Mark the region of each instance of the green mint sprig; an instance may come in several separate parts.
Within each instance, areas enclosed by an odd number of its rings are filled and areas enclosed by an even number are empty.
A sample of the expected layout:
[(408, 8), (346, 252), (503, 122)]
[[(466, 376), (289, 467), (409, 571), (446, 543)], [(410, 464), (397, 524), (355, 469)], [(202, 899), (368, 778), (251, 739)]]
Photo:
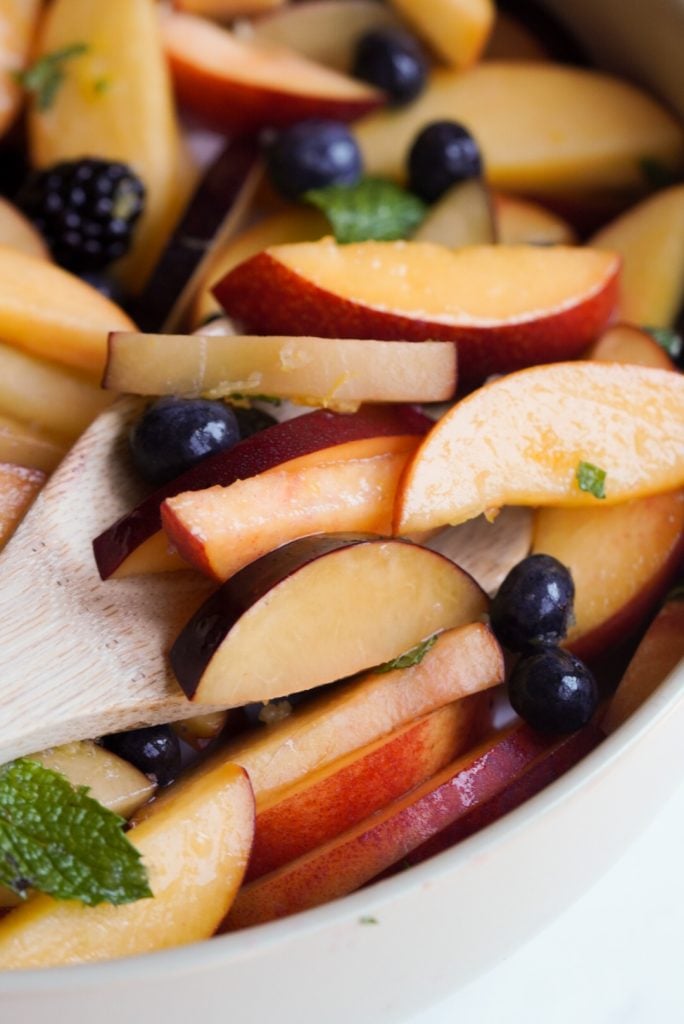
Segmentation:
[(144, 866), (139, 853), (123, 832), (124, 820), (88, 796), (86, 787), (73, 787), (65, 777), (26, 757), (0, 767), (0, 882), (23, 898), (31, 888), (63, 900), (77, 900), (89, 906), (105, 903), (117, 905), (152, 896)]
[(86, 53), (89, 48), (85, 43), (75, 43), (44, 55), (28, 68), (15, 74), (16, 81), (35, 97), (37, 109), (42, 112), (49, 110), (54, 103), (57, 93), (65, 78), (65, 72), (64, 67), (67, 62)]
[(415, 646), (396, 658), (390, 661), (385, 663), (374, 669), (375, 673), (379, 674), (388, 672), (393, 670), (406, 668), (420, 663), (428, 652), (434, 645), (439, 635), (435, 634)]
[(605, 499), (606, 495), (605, 488), (605, 483), (607, 474), (605, 470), (589, 462), (581, 461), (578, 465), (575, 476), (580, 490), (590, 493), (597, 499)]
[(390, 182), (381, 179), (367, 178), (353, 186), (334, 185), (304, 193), (304, 200), (320, 209), (328, 219), (337, 242), (343, 244), (370, 240), (389, 241), (407, 238), (415, 231), (425, 217), (428, 208), (418, 197)]

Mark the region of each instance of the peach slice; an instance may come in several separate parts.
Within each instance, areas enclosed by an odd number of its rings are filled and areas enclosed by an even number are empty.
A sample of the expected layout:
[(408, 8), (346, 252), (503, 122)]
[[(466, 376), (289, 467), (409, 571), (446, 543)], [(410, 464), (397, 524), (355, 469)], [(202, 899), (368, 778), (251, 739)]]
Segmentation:
[(529, 767), (557, 741), (535, 733), (526, 726), (516, 725), (497, 737), (490, 738), (449, 765), (420, 786), (364, 821), (298, 859), (243, 886), (221, 930), (231, 931), (278, 918), (315, 906), (353, 891), (405, 857), (413, 850), (496, 795), (525, 768)]
[(0, 551), (5, 546), (38, 494), (46, 479), (45, 473), (40, 470), (7, 463), (0, 463)]
[(393, 5), (444, 60), (455, 67), (462, 70), (474, 64), (484, 48), (494, 23), (496, 11), (492, 0), (391, 0)]
[(470, 179), (453, 186), (436, 203), (431, 206), (425, 218), (413, 236), (413, 241), (434, 243), (453, 248), (469, 245), (491, 244), (497, 241), (497, 234), (490, 192), (485, 182), (479, 179)]
[(644, 635), (609, 705), (601, 724), (606, 733), (611, 734), (631, 716), (677, 666), (684, 655), (684, 601), (673, 597), (660, 610)]
[(412, 343), (328, 338), (206, 335), (149, 335), (117, 332), (110, 336), (108, 361), (104, 378), (104, 388), (143, 395), (179, 394), (193, 396), (210, 393), (216, 397), (234, 394), (253, 395), (266, 394), (345, 411), (354, 411), (361, 403), (446, 401), (454, 396), (457, 376), (455, 346), (439, 342)]
[(134, 325), (121, 309), (88, 284), (43, 259), (0, 245), (0, 336), (4, 342), (33, 354), (93, 375), (101, 373), (106, 359), (107, 339), (110, 330), (134, 330)]
[(206, 490), (186, 492), (167, 499), (161, 505), (162, 525), (171, 544), (192, 567), (220, 581), (225, 581), (245, 566), (285, 543), (317, 533), (364, 532), (382, 534), (390, 531), (397, 482), (419, 439), (408, 439), (405, 451), (380, 454), (368, 459), (358, 459), (305, 467), (298, 470), (271, 470), (246, 480), (238, 480), (227, 487), (213, 487)]
[(278, 467), (291, 469), (356, 458), (370, 458), (379, 454), (405, 450), (407, 438), (425, 434), (432, 423), (429, 419), (408, 405), (368, 406), (352, 414), (344, 415), (325, 410), (319, 410), (287, 421), (252, 436), (228, 451), (203, 461), (175, 480), (156, 491), (98, 536), (93, 543), (96, 562), (102, 578), (187, 567), (178, 556), (169, 554), (167, 540), (161, 532), (160, 504), (167, 498), (185, 491), (200, 490), (217, 485), (226, 486)]
[(169, 76), (159, 34), (157, 4), (135, 0), (119, 0), (114, 4), (99, 4), (86, 0), (56, 0), (45, 13), (38, 42), (37, 57), (81, 41), (89, 48), (65, 67), (65, 78), (48, 110), (30, 109), (29, 136), (32, 163), (41, 168), (62, 160), (91, 156), (128, 163), (140, 174), (146, 186), (145, 210), (137, 226), (132, 250), (116, 267), (116, 272), (129, 292), (141, 290), (188, 197), (195, 175), (181, 144)]
[(653, 495), (684, 486), (684, 376), (646, 367), (603, 363), (577, 362), (530, 368), (492, 382), (460, 402), (437, 423), (408, 466), (397, 496), (395, 530), (401, 534), (462, 522), (503, 505), (554, 505), (564, 507), (596, 507), (599, 499), (579, 486), (580, 465), (586, 462), (606, 472), (604, 504), (615, 504), (632, 498)]
[(5, 199), (0, 198), (0, 244), (42, 259), (50, 259), (49, 251), (41, 235), (28, 219), (11, 203)]
[(584, 358), (594, 361), (605, 362), (615, 362), (652, 367), (676, 372), (676, 366), (665, 350), (648, 332), (630, 324), (621, 324), (610, 327), (585, 353)]
[(402, 727), (391, 734), (307, 774), (301, 781), (283, 789), (261, 804), (257, 813), (254, 843), (245, 881), (251, 881), (305, 854), (348, 829), (425, 781), (465, 750), (473, 738), (473, 728), (482, 700), (480, 696), (465, 698), (471, 713), (466, 715), (457, 704), (448, 705)]
[(221, 21), (229, 21), (237, 17), (244, 17), (256, 15), (271, 11), (281, 6), (286, 0), (173, 0), (173, 5), (178, 11), (201, 16)]
[(340, 246), (328, 238), (319, 242), (275, 246), (237, 266), (213, 290), (228, 315), (244, 321), (257, 334), (301, 333), (323, 336), (415, 341), (437, 340), (458, 342), (460, 384), (471, 385), (494, 373), (575, 356), (606, 326), (617, 301), (618, 259), (613, 254), (587, 249), (558, 247), (544, 251), (533, 247), (471, 246), (455, 251), (422, 242), (365, 242)]
[[(272, 214), (241, 232), (218, 248), (210, 260), (201, 282), (198, 286), (196, 299), (193, 305), (191, 320), (192, 326), (200, 326), (214, 315), (222, 311), (212, 292), (213, 287), (236, 266), (270, 246), (293, 242), (316, 241), (330, 232), (329, 222), (320, 211), (307, 206), (293, 206), (287, 210)], [(313, 0), (306, 8), (286, 8), (293, 11), (306, 10), (318, 0)], [(340, 0), (346, 6), (351, 0)], [(376, 0), (372, 0), (374, 6), (378, 6)]]
[(20, 109), (22, 98), (22, 90), (15, 76), (25, 68), (37, 22), (40, 15), (41, 0), (5, 0), (0, 7), (0, 135), (4, 134), (11, 125)]
[(102, 409), (111, 402), (113, 396), (108, 396), (79, 374), (6, 345), (0, 342), (0, 412), (55, 434), (67, 441), (74, 441)]
[(550, 60), (550, 54), (537, 36), (519, 19), (502, 10), (497, 10), (493, 26), (482, 56), (484, 60), (507, 61), (517, 60), (522, 61), (546, 61)]
[(291, 542), (242, 569), (211, 596), (186, 625), (170, 650), (170, 662), (176, 678), (189, 699), (215, 706), (238, 706), (311, 689), (394, 659), (439, 631), (478, 620), (487, 609), (487, 597), (471, 577), (443, 556), (416, 544), (369, 535), (340, 533), (308, 537)]
[(267, 125), (285, 125), (310, 117), (328, 117), (344, 121), (353, 120), (381, 105), (384, 100), (383, 94), (372, 87), (309, 61), (283, 47), (261, 45), (240, 38), (220, 27), (202, 19), (179, 13), (162, 18), (162, 34), (179, 102), (200, 119), (217, 130), (231, 132), (250, 132)]
[(229, 759), (245, 767), (254, 788), (257, 811), (276, 802), (282, 790), (350, 753), (391, 734), (425, 715), (454, 702), (465, 734), (473, 724), (473, 704), (464, 698), (490, 689), (504, 680), (504, 664), (501, 649), (487, 626), (477, 623), (451, 629), (439, 634), (434, 644), (416, 664), (382, 673), (370, 671), (357, 679), (316, 695), (281, 722), (237, 738), (213, 754), (200, 771)]
[(495, 189), (539, 196), (573, 196), (617, 190), (639, 194), (644, 186), (640, 163), (645, 154), (675, 171), (684, 164), (684, 132), (680, 123), (658, 103), (636, 87), (604, 73), (550, 63), (485, 62), (465, 72), (436, 69), (425, 92), (411, 105), (400, 110), (382, 112), (366, 118), (355, 127), (368, 175), (403, 179), (405, 155), (416, 133), (431, 120), (454, 119), (465, 124), (480, 144), (489, 182)]
[[(574, 229), (562, 218), (539, 203), (500, 193), (493, 196), (496, 225), (499, 242), (508, 245), (530, 244), (541, 245), (574, 245), (577, 240)], [(606, 250), (612, 248), (605, 245)]]
[(594, 235), (589, 244), (617, 252), (623, 258), (623, 276), (619, 311), (622, 319), (637, 325), (672, 326), (684, 300), (684, 185), (678, 185), (660, 192), (637, 205)]
[(242, 880), (252, 842), (254, 823), (254, 804), (249, 782), (243, 770), (229, 763), (200, 778), (177, 784), (161, 796), (145, 821), (129, 833), (148, 867), (154, 897), (121, 906), (87, 907), (75, 901), (59, 902), (41, 894), (32, 898), (0, 920), (0, 966), (5, 969), (39, 967), (94, 962), (183, 945), (210, 936), (226, 913)]
[(0, 414), (0, 463), (10, 463), (46, 474), (52, 472), (65, 455), (68, 447), (67, 443), (39, 429), (23, 423), (13, 418)]

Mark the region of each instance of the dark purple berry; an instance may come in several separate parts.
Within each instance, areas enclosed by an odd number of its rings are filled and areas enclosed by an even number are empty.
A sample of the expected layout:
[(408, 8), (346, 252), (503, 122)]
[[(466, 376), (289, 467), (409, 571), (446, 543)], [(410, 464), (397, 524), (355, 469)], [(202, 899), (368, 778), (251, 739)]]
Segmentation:
[(358, 41), (352, 68), (353, 75), (383, 90), (389, 97), (392, 105), (401, 106), (416, 98), (424, 89), (427, 80), (428, 64), (424, 53), (414, 36), (400, 28), (387, 27), (369, 30)]
[(525, 652), (541, 645), (558, 645), (566, 635), (573, 614), (574, 584), (569, 570), (556, 559), (546, 554), (535, 554), (524, 559), (509, 572), (492, 601), (490, 611), (491, 624), (499, 642), (512, 651)]
[(569, 733), (576, 731), (589, 722), (598, 707), (599, 693), (595, 678), (585, 664), (569, 652), (556, 648), (547, 648), (519, 661), (513, 672), (508, 685), (509, 699), (515, 711), (532, 727), (542, 732)]
[(109, 750), (132, 764), (146, 775), (153, 776), (160, 787), (166, 786), (175, 780), (181, 770), (181, 752), (178, 737), (167, 724), (123, 732), (104, 737), (101, 742)]
[(359, 181), (362, 173), (362, 161), (358, 144), (347, 126), (334, 120), (313, 119), (300, 122), (282, 130), (266, 148), (266, 164), (270, 179), (277, 191), (287, 198), (296, 199), (309, 190), (334, 184), (343, 185), (354, 185)]
[(417, 136), (410, 150), (408, 158), (409, 188), (427, 203), (434, 203), (452, 186), (461, 181), (481, 176), (483, 169), (480, 151), (477, 142), (463, 125), (452, 121), (439, 121), (428, 124)]

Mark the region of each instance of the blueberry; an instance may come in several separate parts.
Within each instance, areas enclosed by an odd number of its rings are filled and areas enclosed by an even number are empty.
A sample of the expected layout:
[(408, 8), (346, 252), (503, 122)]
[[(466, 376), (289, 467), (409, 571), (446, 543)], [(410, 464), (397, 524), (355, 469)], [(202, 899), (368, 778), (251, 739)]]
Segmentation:
[(217, 401), (164, 397), (153, 403), (133, 428), (130, 439), (131, 452), (138, 472), (149, 482), (158, 485), (171, 480), (205, 457), (230, 448), (241, 438), (235, 413), (229, 406)]
[(599, 702), (599, 691), (594, 677), (585, 664), (569, 652), (555, 648), (548, 648), (520, 661), (513, 672), (508, 685), (509, 699), (515, 711), (532, 727), (543, 732), (569, 733), (577, 730), (588, 723), (596, 710)]
[(377, 87), (387, 93), (392, 104), (398, 106), (408, 103), (422, 92), (426, 84), (428, 67), (424, 53), (415, 38), (403, 29), (390, 27), (371, 30), (362, 35), (357, 44), (352, 70), (353, 75)]
[(408, 156), (409, 188), (428, 203), (435, 202), (454, 184), (470, 178), (479, 177), (482, 173), (482, 160), (477, 143), (464, 126), (454, 121), (437, 121), (429, 124), (416, 136)]
[(181, 752), (178, 737), (168, 725), (161, 725), (109, 735), (103, 738), (102, 743), (108, 750), (129, 762), (145, 774), (154, 776), (160, 787), (168, 785), (178, 776), (181, 766)]
[(286, 198), (296, 199), (308, 190), (324, 187), (332, 184), (355, 185), (362, 175), (362, 160), (358, 145), (347, 126), (334, 120), (312, 119), (297, 123), (281, 131), (266, 149), (266, 164), (272, 185)]
[(278, 422), (272, 415), (256, 407), (234, 407), (234, 411), (238, 424), (241, 438), (245, 439), (257, 433), (274, 425)]
[(508, 573), (491, 604), (490, 615), (492, 627), (498, 640), (511, 651), (526, 652), (540, 645), (557, 645), (565, 636), (573, 615), (574, 585), (570, 571), (556, 559), (549, 555), (535, 554), (523, 559)]

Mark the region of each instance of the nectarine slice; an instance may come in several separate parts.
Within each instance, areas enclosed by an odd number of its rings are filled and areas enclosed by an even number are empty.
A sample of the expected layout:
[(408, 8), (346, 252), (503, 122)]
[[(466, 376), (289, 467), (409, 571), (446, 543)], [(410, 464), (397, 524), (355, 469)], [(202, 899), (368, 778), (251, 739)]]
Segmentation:
[(283, 4), (285, 0), (173, 0), (173, 6), (180, 11), (213, 19), (229, 21), (237, 17), (246, 17), (264, 13), (276, 9)]
[(0, 463), (11, 463), (49, 474), (65, 456), (68, 446), (67, 442), (39, 429), (23, 423), (11, 417), (0, 414)]
[(637, 325), (672, 326), (684, 300), (684, 185), (678, 185), (660, 192), (637, 205), (594, 235), (590, 244), (617, 252), (623, 259), (623, 274), (619, 310), (621, 318)]
[(391, 0), (393, 5), (444, 60), (460, 70), (473, 65), (482, 52), (493, 26), (496, 11), (492, 0)]
[[(574, 245), (577, 241), (575, 231), (567, 222), (555, 213), (538, 203), (501, 193), (496, 193), (493, 197), (497, 236), (501, 244), (514, 245), (525, 244), (548, 245)], [(610, 246), (606, 245), (602, 248), (610, 250)]]
[(44, 895), (35, 895), (0, 921), (0, 967), (7, 969), (51, 966), (93, 962), (173, 947), (211, 936), (230, 905), (243, 877), (253, 836), (254, 806), (249, 782), (243, 770), (228, 763), (206, 775), (178, 785), (164, 792), (144, 822), (128, 834), (146, 861), (154, 897), (121, 906), (88, 907), (75, 901), (60, 902)]
[(42, 259), (50, 259), (50, 255), (46, 244), (39, 232), (27, 218), (12, 203), (0, 197), (0, 244)]
[(366, 242), (341, 246), (326, 238), (320, 242), (275, 246), (236, 267), (215, 288), (215, 294), (228, 314), (244, 321), (258, 334), (308, 334), (324, 336), (416, 341), (437, 340), (458, 342), (460, 382), (473, 384), (494, 373), (575, 356), (605, 327), (616, 305), (619, 260), (612, 254), (590, 249), (557, 247), (548, 251), (532, 247), (470, 246), (453, 252), (441, 246), (417, 242)]
[(608, 190), (643, 191), (642, 161), (645, 154), (674, 171), (684, 164), (684, 132), (679, 121), (646, 93), (628, 83), (604, 73), (554, 63), (485, 62), (465, 72), (438, 69), (433, 72), (428, 89), (409, 107), (373, 114), (355, 127), (368, 175), (404, 178), (406, 153), (417, 132), (428, 122), (445, 119), (461, 121), (480, 143), (490, 185), (498, 189), (532, 195), (575, 196), (579, 193), (604, 193)]
[(423, 402), (444, 401), (453, 397), (457, 380), (455, 347), (441, 342), (407, 343), (368, 340), (230, 335), (159, 335), (116, 332), (110, 336), (108, 361), (103, 382), (106, 389), (144, 395), (179, 394), (193, 396), (211, 393), (214, 398), (234, 394), (251, 395), (266, 394), (350, 412), (362, 402)]
[(239, 37), (211, 22), (182, 13), (170, 13), (161, 21), (164, 44), (178, 98), (184, 107), (214, 129), (231, 132), (249, 132), (263, 127), (289, 124), (310, 117), (327, 117), (343, 121), (353, 120), (383, 104), (384, 96), (379, 90), (308, 60), (287, 48), (257, 43)]
[(40, 470), (14, 464), (0, 463), (0, 551), (4, 547), (37, 495), (46, 480), (46, 474)]
[(684, 377), (669, 371), (607, 363), (577, 362), (530, 368), (492, 382), (460, 402), (437, 423), (408, 466), (397, 496), (395, 530), (400, 533), (431, 529), (448, 523), (458, 523), (503, 505), (554, 505), (564, 507), (595, 507), (601, 499), (579, 486), (583, 463), (605, 471), (605, 504), (614, 504), (633, 498), (658, 494), (684, 485)]
[(430, 242), (453, 248), (469, 245), (481, 245), (495, 243), (498, 239), (491, 194), (484, 180), (478, 179), (469, 179), (455, 185), (430, 207), (426, 216), (412, 237), (413, 241)]
[(438, 631), (478, 620), (487, 609), (487, 597), (474, 580), (448, 559), (419, 545), (365, 534), (340, 534), (313, 536), (291, 542), (245, 567), (210, 597), (187, 624), (170, 650), (170, 659), (175, 676), (189, 698), (215, 706), (238, 706), (254, 701), (263, 701), (329, 683), (398, 657)]
[(616, 362), (675, 371), (677, 369), (673, 361), (663, 347), (646, 331), (631, 324), (620, 323), (611, 327), (592, 344), (584, 355), (585, 359), (601, 362)]

